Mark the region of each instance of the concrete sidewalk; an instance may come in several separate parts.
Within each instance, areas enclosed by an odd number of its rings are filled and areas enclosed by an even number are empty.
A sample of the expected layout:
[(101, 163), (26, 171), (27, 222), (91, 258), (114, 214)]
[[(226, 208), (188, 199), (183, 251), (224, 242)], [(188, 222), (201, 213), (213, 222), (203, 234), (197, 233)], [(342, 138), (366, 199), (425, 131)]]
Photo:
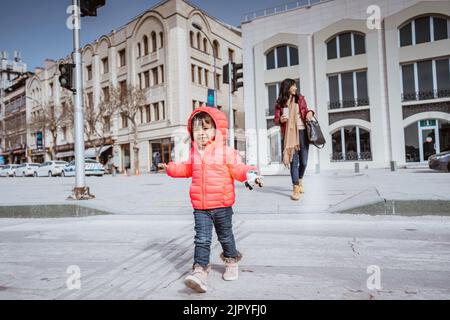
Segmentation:
[[(40, 219), (0, 219), (0, 299), (450, 299), (450, 216), (431, 216), (409, 217), (387, 215), (375, 216), (331, 213), (337, 210), (383, 199), (410, 200), (450, 200), (450, 175), (426, 170), (403, 170), (392, 173), (386, 170), (369, 170), (357, 175), (350, 172), (325, 172), (319, 175), (309, 175), (305, 181), (306, 193), (300, 202), (290, 201), (289, 177), (265, 177), (265, 188), (248, 191), (241, 184), (237, 184), (237, 203), (235, 207), (234, 230), (238, 248), (244, 255), (241, 265), (240, 279), (234, 283), (221, 280), (223, 265), (219, 258), (221, 248), (214, 235), (211, 258), (212, 270), (209, 279), (209, 292), (203, 295), (194, 293), (185, 287), (182, 280), (192, 266), (194, 247), (194, 224), (188, 194), (189, 180), (175, 180), (163, 175), (123, 177), (88, 178), (87, 182), (98, 199), (78, 204), (105, 210), (116, 214), (78, 218)], [(32, 204), (74, 204), (65, 200), (73, 186), (73, 179), (52, 178), (0, 179), (0, 206)], [(81, 290), (68, 290), (68, 266), (79, 266)], [(381, 288), (368, 288), (367, 283), (371, 265), (380, 269)]]
[[(236, 203), (234, 208), (237, 213), (248, 214), (321, 213), (334, 212), (365, 204), (388, 200), (450, 200), (450, 174), (432, 171), (427, 169), (405, 169), (394, 172), (372, 169), (356, 174), (349, 171), (331, 171), (307, 175), (304, 182), (306, 193), (300, 202), (290, 201), (291, 187), (290, 176), (270, 176), (264, 177), (265, 188), (248, 191), (242, 183), (236, 183)], [(173, 179), (163, 174), (126, 177), (122, 176), (112, 177), (111, 176), (87, 178), (87, 184), (97, 199), (78, 203), (82, 205), (119, 214), (188, 214), (192, 212), (189, 196), (190, 179)], [(74, 186), (74, 178), (2, 178), (0, 182), (0, 205), (66, 204), (74, 202), (65, 200)]]

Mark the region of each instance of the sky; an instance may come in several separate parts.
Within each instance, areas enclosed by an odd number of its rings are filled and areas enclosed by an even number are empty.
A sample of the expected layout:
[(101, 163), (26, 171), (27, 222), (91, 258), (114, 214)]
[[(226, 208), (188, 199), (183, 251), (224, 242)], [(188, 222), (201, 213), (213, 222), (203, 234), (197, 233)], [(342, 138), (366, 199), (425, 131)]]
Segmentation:
[[(15, 49), (20, 51), (23, 61), (28, 65), (28, 71), (34, 71), (34, 67), (43, 66), (45, 59), (57, 60), (65, 57), (73, 51), (72, 32), (66, 26), (66, 22), (69, 16), (66, 11), (72, 0), (24, 0), (6, 1), (2, 0), (0, 8), (0, 51), (7, 51), (11, 60)], [(106, 6), (99, 9), (96, 17), (83, 17), (81, 24), (81, 42), (82, 46), (93, 41), (102, 35), (107, 34), (113, 29), (118, 29), (130, 21), (139, 14), (160, 2), (160, 0), (106, 0)], [(204, 10), (210, 15), (234, 26), (239, 26), (243, 17), (246, 13), (287, 3), (293, 0), (190, 0), (188, 1)]]

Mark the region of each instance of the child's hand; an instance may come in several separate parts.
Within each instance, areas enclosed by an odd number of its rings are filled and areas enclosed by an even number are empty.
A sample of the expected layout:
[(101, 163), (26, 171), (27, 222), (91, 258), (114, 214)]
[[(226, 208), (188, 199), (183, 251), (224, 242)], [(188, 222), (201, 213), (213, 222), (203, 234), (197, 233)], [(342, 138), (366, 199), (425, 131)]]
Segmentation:
[(163, 172), (167, 172), (168, 165), (164, 163), (159, 163), (158, 165), (158, 169), (162, 171)]
[(257, 185), (260, 187), (263, 187), (263, 183), (262, 178), (257, 171), (252, 171), (254, 170), (250, 171), (246, 174), (247, 180), (245, 183), (246, 187), (250, 189), (251, 190), (253, 190), (254, 186)]

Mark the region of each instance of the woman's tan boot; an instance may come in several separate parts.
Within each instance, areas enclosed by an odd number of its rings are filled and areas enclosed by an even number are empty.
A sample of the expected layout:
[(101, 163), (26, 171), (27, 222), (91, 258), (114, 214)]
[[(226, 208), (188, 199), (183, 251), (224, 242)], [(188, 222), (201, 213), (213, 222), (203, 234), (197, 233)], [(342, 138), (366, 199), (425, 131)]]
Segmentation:
[(304, 179), (299, 179), (299, 181), (300, 193), (303, 194), (304, 193), (303, 180)]
[(300, 185), (294, 185), (293, 188), (293, 193), (291, 197), (292, 200), (296, 201), (300, 200), (301, 195), (300, 190)]

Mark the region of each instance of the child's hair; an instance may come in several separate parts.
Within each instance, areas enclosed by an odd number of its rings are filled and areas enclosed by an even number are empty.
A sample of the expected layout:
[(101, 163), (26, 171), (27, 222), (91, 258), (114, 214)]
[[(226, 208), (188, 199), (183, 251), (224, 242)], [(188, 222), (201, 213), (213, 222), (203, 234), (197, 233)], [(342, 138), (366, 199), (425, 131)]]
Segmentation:
[(191, 122), (191, 138), (193, 141), (193, 134), (194, 128), (199, 126), (201, 125), (204, 129), (215, 128), (216, 128), (215, 123), (213, 119), (208, 113), (204, 112), (200, 112), (194, 116)]

